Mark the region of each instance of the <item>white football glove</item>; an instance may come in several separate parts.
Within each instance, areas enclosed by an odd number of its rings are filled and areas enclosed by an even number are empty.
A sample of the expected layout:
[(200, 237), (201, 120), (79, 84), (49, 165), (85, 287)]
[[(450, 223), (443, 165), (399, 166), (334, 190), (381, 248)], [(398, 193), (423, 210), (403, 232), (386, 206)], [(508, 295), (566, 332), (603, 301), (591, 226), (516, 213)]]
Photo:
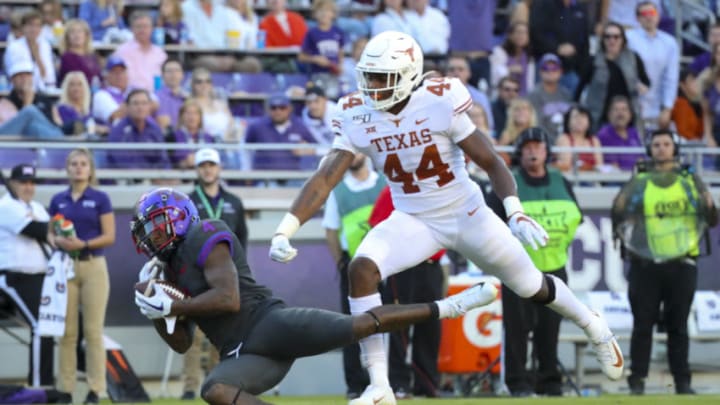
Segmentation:
[(535, 250), (546, 245), (549, 239), (549, 236), (542, 226), (523, 212), (517, 211), (511, 215), (508, 221), (512, 234), (524, 244), (529, 245)]
[(165, 317), (170, 313), (173, 300), (162, 288), (158, 288), (153, 282), (152, 287), (154, 294), (151, 296), (147, 296), (140, 292), (135, 291), (135, 303), (139, 308), (141, 313), (150, 319), (157, 319)]
[(167, 264), (156, 257), (153, 257), (151, 260), (147, 261), (141, 269), (138, 275), (138, 281), (143, 282), (148, 281), (152, 279), (164, 279), (164, 270)]
[(273, 260), (277, 262), (286, 263), (294, 259), (297, 255), (297, 249), (293, 248), (290, 244), (288, 237), (283, 234), (276, 234), (271, 241), (271, 246), (269, 252), (269, 257)]

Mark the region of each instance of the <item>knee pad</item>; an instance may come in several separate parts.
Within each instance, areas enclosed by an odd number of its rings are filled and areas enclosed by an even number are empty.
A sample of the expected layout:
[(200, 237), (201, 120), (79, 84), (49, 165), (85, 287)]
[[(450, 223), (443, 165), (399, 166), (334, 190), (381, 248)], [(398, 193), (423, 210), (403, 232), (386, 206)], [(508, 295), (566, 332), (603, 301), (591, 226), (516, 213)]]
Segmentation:
[(537, 302), (542, 305), (546, 305), (554, 301), (556, 297), (556, 288), (553, 276), (545, 274), (543, 274), (544, 279), (547, 285), (548, 291), (547, 296), (543, 297), (537, 297), (537, 293), (533, 298), (533, 301)]

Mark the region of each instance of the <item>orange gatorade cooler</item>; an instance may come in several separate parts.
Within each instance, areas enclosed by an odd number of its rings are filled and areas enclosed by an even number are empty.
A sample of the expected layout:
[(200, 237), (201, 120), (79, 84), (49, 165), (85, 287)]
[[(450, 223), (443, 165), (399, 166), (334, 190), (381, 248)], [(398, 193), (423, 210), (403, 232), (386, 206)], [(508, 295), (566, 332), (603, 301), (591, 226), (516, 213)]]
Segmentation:
[[(486, 306), (473, 309), (462, 317), (442, 320), (442, 331), (438, 362), (438, 370), (444, 373), (478, 373), (485, 372), (492, 365), (491, 373), (499, 374), (501, 369), (500, 361), (495, 362), (501, 357), (503, 328), (502, 321), (502, 305), (499, 295), (496, 300)], [(464, 273), (449, 278), (449, 288), (448, 295), (453, 295), (480, 282), (492, 282), (500, 291), (500, 281), (494, 277)]]

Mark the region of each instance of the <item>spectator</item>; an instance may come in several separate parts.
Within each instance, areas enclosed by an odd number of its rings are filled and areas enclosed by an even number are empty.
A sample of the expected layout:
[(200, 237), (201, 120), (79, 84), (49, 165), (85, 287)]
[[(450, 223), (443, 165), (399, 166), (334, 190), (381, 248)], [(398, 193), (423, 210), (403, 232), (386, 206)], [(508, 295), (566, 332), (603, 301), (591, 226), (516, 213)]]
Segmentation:
[(53, 45), (57, 45), (60, 41), (62, 32), (63, 22), (62, 5), (59, 0), (42, 0), (39, 6), (39, 10), (42, 17), (43, 24), (40, 36)]
[(184, 22), (183, 11), (181, 5), (181, 0), (161, 0), (158, 8), (158, 12), (155, 27), (162, 28), (164, 35), (163, 43), (176, 45), (188, 40), (188, 30)]
[(615, 96), (623, 96), (631, 101), (634, 116), (639, 117), (639, 96), (646, 93), (651, 83), (646, 72), (644, 62), (637, 53), (628, 48), (626, 35), (623, 27), (617, 23), (609, 22), (602, 29), (601, 52), (597, 52), (592, 60), (583, 69), (579, 85), (575, 92), (574, 98), (577, 102), (582, 99), (583, 103), (591, 112), (594, 124), (599, 127), (608, 121), (607, 115), (610, 102)]
[[(88, 129), (87, 121), (91, 118), (90, 109), (91, 95), (89, 86), (83, 73), (78, 71), (68, 73), (62, 83), (60, 97), (56, 107), (57, 121), (61, 127), (64, 134), (69, 135), (75, 135), (87, 133)], [(95, 133), (107, 134), (108, 128), (105, 126), (101, 126), (94, 129)]]
[(92, 110), (92, 114), (95, 120), (102, 124), (111, 125), (116, 121), (125, 117), (127, 113), (126, 106), (124, 101), (130, 89), (128, 85), (127, 67), (123, 59), (116, 56), (112, 56), (107, 59), (105, 70), (105, 86), (93, 95)]
[[(637, 6), (641, 3), (649, 1), (641, 0), (602, 0), (600, 20), (604, 22), (614, 22), (620, 25), (625, 29), (638, 28), (639, 26), (638, 21), (635, 17)], [(659, 6), (662, 0), (652, 0), (651, 2), (657, 6)]]
[[(127, 117), (121, 119), (112, 126), (107, 142), (146, 143), (164, 143), (164, 137), (161, 129), (150, 116), (151, 102), (150, 94), (144, 89), (134, 89), (127, 95)], [(108, 161), (114, 168), (170, 168), (170, 163), (166, 151), (159, 149), (142, 151), (126, 150), (114, 150), (108, 151)]]
[(93, 41), (99, 42), (110, 43), (124, 42), (127, 35), (125, 34), (127, 27), (123, 18), (123, 0), (85, 0), (80, 4), (78, 12), (78, 18), (87, 22), (91, 30)]
[[(491, 71), (489, 57), (494, 45), (493, 26), (493, 20), (498, 0), (467, 0), (465, 1), (449, 1), (447, 9), (448, 18), (451, 28), (449, 46), (451, 55), (465, 58), (470, 65), (471, 75), (468, 82), (476, 85), (485, 79), (485, 83), (491, 83)], [(495, 131), (501, 131), (503, 127), (497, 127)], [(470, 31), (473, 35), (467, 35)]]
[[(385, 178), (370, 168), (369, 159), (364, 154), (356, 154), (350, 167), (343, 177), (343, 181), (332, 190), (327, 199), (322, 222), (328, 247), (335, 263), (339, 278), (341, 313), (350, 314), (349, 301), (349, 286), (348, 265), (361, 241), (370, 229), (368, 221), (378, 196), (386, 184)], [(360, 364), (360, 350), (357, 342), (343, 347), (343, 367), (347, 399), (355, 399), (360, 395), (369, 381), (369, 377)]]
[(16, 40), (10, 43), (7, 48), (4, 55), (4, 65), (6, 70), (12, 70), (12, 65), (17, 63), (30, 62), (33, 64), (33, 78), (35, 88), (40, 90), (55, 87), (56, 83), (56, 73), (51, 44), (44, 38), (40, 36), (42, 25), (42, 17), (39, 12), (32, 10), (24, 14), (21, 21), (22, 27), (23, 37)]
[(494, 47), (490, 58), (490, 62), (492, 70), (492, 86), (493, 91), (497, 91), (500, 79), (509, 76), (515, 79), (520, 86), (519, 95), (526, 96), (533, 88), (536, 80), (535, 63), (533, 56), (530, 51), (528, 26), (527, 23), (517, 22), (510, 25), (504, 41), (501, 45)]
[(650, 83), (649, 91), (641, 96), (642, 118), (652, 126), (663, 128), (668, 128), (671, 118), (671, 112), (677, 93), (679, 77), (680, 51), (674, 37), (657, 29), (660, 19), (659, 12), (656, 5), (648, 0), (639, 3), (636, 9), (636, 15), (641, 27), (627, 32), (629, 47), (639, 54), (646, 68)]
[(472, 107), (468, 109), (467, 113), (469, 117), (475, 126), (482, 132), (487, 135), (490, 140), (494, 143), (496, 143), (496, 140), (494, 134), (489, 126), (488, 120), (489, 114), (485, 111), (481, 105), (477, 103), (473, 103)]
[(498, 87), (498, 97), (491, 103), (492, 120), (494, 123), (494, 129), (495, 137), (498, 138), (502, 134), (506, 127), (507, 119), (507, 112), (511, 102), (518, 97), (520, 86), (519, 82), (508, 75), (500, 80)]
[[(271, 95), (268, 101), (269, 116), (262, 117), (249, 125), (246, 134), (245, 142), (249, 144), (254, 143), (292, 143), (296, 144), (309, 143), (315, 143), (315, 139), (300, 118), (293, 116), (291, 104), (289, 98), (282, 93)], [(299, 149), (289, 150), (260, 150), (254, 151), (251, 161), (253, 170), (298, 170), (302, 169), (303, 156), (314, 155), (314, 149)]]
[(219, 141), (227, 141), (238, 142), (237, 135), (235, 130), (233, 118), (227, 100), (218, 97), (212, 84), (210, 73), (207, 69), (201, 68), (197, 68), (192, 72), (191, 79), (191, 97), (196, 100), (202, 109), (203, 123), (203, 130)]
[[(3, 270), (0, 274), (0, 291), (10, 297), (13, 306), (31, 327), (27, 384), (34, 387), (54, 385), (53, 371), (54, 347), (53, 337), (41, 337), (37, 330), (43, 283), (48, 266), (48, 254), (45, 250), (50, 216), (41, 203), (34, 200), (35, 192), (35, 168), (27, 163), (13, 167), (7, 186), (9, 192), (0, 199), (0, 210), (3, 214), (0, 218), (0, 262)], [(6, 367), (12, 366), (5, 359)], [(13, 364), (13, 369), (19, 365)]]
[[(238, 38), (230, 47), (240, 49), (256, 49), (257, 24), (240, 18), (237, 12), (218, 2), (211, 0), (185, 0), (182, 4), (184, 22), (188, 28), (190, 41), (199, 48), (224, 48), (229, 47), (228, 38), (229, 33), (237, 34)], [(238, 61), (231, 55), (208, 55), (195, 58), (192, 64), (196, 67), (202, 67), (216, 71), (232, 71), (259, 72), (261, 68), (260, 62), (255, 57), (245, 57)]]
[(76, 19), (71, 19), (66, 23), (62, 41), (59, 46), (61, 54), (58, 81), (62, 83), (67, 73), (74, 71), (81, 71), (85, 76), (86, 80), (90, 85), (99, 86), (101, 82), (101, 63), (97, 56), (93, 50), (90, 28), (84, 20)]
[[(597, 134), (597, 137), (602, 147), (635, 147), (642, 146), (642, 142), (639, 134), (636, 128), (632, 125), (633, 121), (633, 111), (627, 97), (619, 95), (614, 97), (611, 101), (608, 114), (609, 122), (600, 128)], [(638, 154), (616, 153), (605, 153), (603, 157), (604, 163), (615, 167), (621, 170), (628, 171), (632, 170), (637, 160), (643, 157)]]
[(303, 17), (299, 14), (295, 12), (286, 10), (286, 0), (268, 0), (268, 12), (259, 24), (259, 29), (266, 31), (266, 47), (288, 47), (295, 46), (300, 47), (307, 31), (307, 26)]
[(167, 59), (162, 66), (162, 75), (163, 85), (155, 94), (158, 104), (158, 109), (156, 112), (156, 120), (159, 126), (165, 131), (169, 128), (176, 128), (178, 121), (178, 112), (188, 96), (182, 86), (184, 73), (181, 63), (177, 60), (173, 59)]
[(74, 224), (76, 236), (65, 237), (53, 234), (54, 243), (66, 252), (79, 252), (73, 260), (74, 277), (68, 281), (68, 295), (65, 334), (59, 341), (60, 352), (59, 359), (59, 390), (72, 394), (75, 390), (77, 363), (77, 352), (79, 317), (81, 310), (86, 359), (86, 378), (89, 389), (84, 404), (99, 404), (99, 397), (106, 391), (106, 356), (103, 334), (106, 310), (109, 298), (110, 287), (107, 263), (104, 254), (104, 249), (115, 243), (115, 219), (109, 196), (104, 192), (93, 187), (96, 183), (94, 158), (88, 149), (75, 149), (69, 153), (66, 162), (67, 173), (70, 184), (69, 188), (54, 195), (51, 200), (49, 210), (52, 215), (61, 214)]
[[(704, 70), (710, 66), (712, 62), (712, 52), (703, 52), (703, 53), (695, 57), (688, 68), (696, 77)], [(708, 43), (711, 51), (716, 48), (714, 47), (720, 43), (720, 21), (711, 26), (708, 33)]]
[[(215, 149), (205, 148), (197, 151), (194, 156), (198, 178), (196, 187), (189, 196), (197, 208), (201, 219), (221, 219), (235, 235), (243, 249), (247, 251), (248, 230), (245, 218), (245, 211), (241, 200), (222, 186), (221, 171), (222, 167), (219, 153)], [(201, 355), (203, 343), (207, 340), (205, 335), (198, 329), (193, 336), (193, 343), (183, 357), (183, 363), (184, 387), (181, 399), (190, 400), (195, 398), (195, 393), (202, 380), (202, 368)], [(218, 350), (210, 344), (206, 369), (212, 369), (219, 363), (219, 357)]]
[(530, 32), (531, 48), (536, 59), (547, 53), (553, 53), (559, 56), (562, 61), (563, 73), (561, 84), (573, 94), (579, 81), (579, 70), (586, 64), (589, 57), (589, 23), (585, 3), (563, 0), (533, 0), (530, 9)]
[(407, 0), (408, 8), (405, 14), (408, 22), (419, 44), (425, 55), (434, 55), (443, 56), (447, 54), (449, 46), (450, 32), (451, 30), (447, 16), (441, 11), (435, 7), (429, 5), (429, 0)]
[(592, 171), (604, 164), (602, 153), (600, 149), (600, 142), (596, 136), (592, 135), (591, 128), (591, 119), (590, 112), (585, 108), (581, 106), (575, 106), (566, 112), (564, 119), (564, 133), (557, 138), (556, 146), (560, 147), (569, 148), (579, 147), (597, 149), (593, 152), (580, 152), (576, 154), (572, 151), (568, 152), (558, 152), (555, 165), (560, 171), (566, 172), (575, 169), (582, 171)]
[(15, 62), (9, 69), (8, 73), (12, 85), (12, 89), (6, 98), (0, 99), (0, 135), (22, 135), (41, 139), (60, 138), (63, 134), (53, 121), (53, 99), (41, 93), (35, 93), (33, 75), (34, 67), (30, 61)]
[(252, 49), (256, 47), (256, 43), (252, 42), (257, 38), (259, 22), (259, 19), (254, 10), (253, 4), (253, 0), (226, 0), (226, 6), (235, 11), (246, 26), (246, 34), (242, 36), (247, 37), (247, 44), (248, 48)]
[(341, 74), (343, 56), (344, 38), (343, 32), (333, 23), (337, 15), (337, 9), (334, 0), (316, 0), (313, 4), (312, 8), (314, 17), (317, 22), (317, 26), (310, 28), (307, 32), (302, 43), (302, 48), (298, 56), (298, 61), (309, 64), (309, 73), (329, 73), (333, 75), (337, 75)]
[(571, 107), (571, 94), (563, 87), (559, 85), (560, 79), (562, 75), (562, 64), (559, 58), (553, 54), (546, 54), (541, 59), (539, 63), (541, 83), (532, 90), (528, 97), (538, 115), (538, 120), (541, 128), (548, 134), (550, 144), (554, 144), (556, 139), (563, 132), (563, 115)]
[(378, 12), (372, 20), (371, 35), (373, 37), (378, 34), (385, 31), (396, 31), (405, 33), (414, 37), (416, 36), (414, 31), (407, 18), (403, 5), (403, 0), (382, 0)]
[[(450, 56), (448, 60), (446, 76), (450, 77), (454, 77), (459, 79), (465, 86), (469, 92), (473, 101), (474, 102), (480, 104), (486, 111), (490, 111), (491, 105), (489, 100), (486, 94), (480, 91), (475, 87), (470, 84), (469, 80), (471, 76), (471, 73), (469, 64), (465, 58), (457, 56)], [(491, 116), (489, 122), (490, 128), (494, 128), (494, 121)]]
[[(305, 99), (305, 106), (302, 111), (301, 116), (303, 122), (314, 138), (316, 143), (324, 145), (331, 146), (333, 142), (335, 135), (332, 129), (331, 119), (340, 111), (338, 105), (334, 102), (328, 99), (322, 87), (318, 86), (311, 86), (306, 90)], [(329, 149), (318, 149), (317, 151), (320, 156), (324, 155)]]
[(352, 49), (350, 57), (344, 57), (343, 60), (342, 75), (340, 79), (341, 85), (341, 96), (348, 94), (357, 90), (357, 74), (355, 70), (355, 66), (359, 60), (363, 50), (368, 41), (367, 37), (359, 37), (352, 45)]
[(131, 87), (143, 88), (151, 92), (159, 90), (155, 88), (155, 78), (160, 76), (163, 62), (167, 59), (167, 55), (163, 49), (151, 43), (153, 24), (151, 16), (143, 12), (134, 12), (130, 19), (131, 28), (133, 33), (133, 39), (119, 46), (115, 51), (115, 55), (123, 59), (126, 64), (129, 83)]
[(702, 99), (700, 90), (694, 73), (688, 69), (684, 69), (680, 71), (678, 96), (673, 107), (671, 117), (679, 136), (691, 141), (703, 141), (705, 134), (703, 119)]
[(713, 48), (713, 63), (700, 76), (698, 80), (700, 88), (702, 92), (703, 118), (703, 126), (705, 134), (705, 140), (708, 146), (715, 147), (720, 143), (720, 62), (720, 43)]
[(9, 19), (10, 31), (8, 34), (7, 41), (8, 45), (18, 39), (23, 38), (22, 25), (22, 18), (25, 13), (28, 9), (16, 9), (11, 12)]
[[(195, 99), (189, 99), (183, 103), (179, 110), (179, 116), (178, 129), (173, 133), (172, 141), (176, 143), (187, 144), (214, 143), (216, 139), (202, 129), (203, 114), (200, 106)], [(197, 163), (193, 160), (195, 155), (193, 150), (173, 150), (170, 155), (173, 165), (183, 169), (195, 167)]]
[(631, 263), (627, 274), (630, 308), (634, 318), (630, 345), (631, 373), (627, 380), (632, 395), (644, 395), (653, 341), (652, 334), (662, 312), (668, 336), (668, 360), (676, 394), (696, 394), (691, 385), (691, 370), (689, 364), (688, 318), (698, 282), (697, 265), (703, 233), (699, 230), (716, 226), (718, 222), (718, 212), (711, 194), (695, 170), (680, 168), (678, 163), (679, 147), (677, 137), (667, 130), (657, 130), (648, 137), (647, 152), (651, 159), (650, 172), (640, 172), (625, 184), (614, 200), (611, 212), (613, 235), (622, 242), (624, 256)]
[[(518, 97), (511, 101), (507, 109), (508, 120), (506, 126), (501, 135), (498, 141), (498, 145), (513, 145), (521, 132), (528, 128), (537, 126), (537, 117), (535, 109), (528, 99)], [(509, 155), (505, 154), (503, 156), (509, 159)], [(509, 162), (510, 159), (505, 160)]]
[[(559, 171), (547, 166), (551, 157), (549, 135), (540, 128), (534, 127), (523, 131), (516, 142), (513, 161), (520, 167), (513, 171), (513, 176), (518, 188), (518, 195), (527, 206), (533, 219), (546, 225), (550, 237), (547, 245), (538, 249), (525, 248), (534, 264), (544, 275), (556, 277), (566, 282), (568, 278), (566, 268), (569, 258), (568, 249), (582, 220), (582, 214), (571, 185)], [(558, 364), (558, 338), (562, 317), (545, 306), (522, 298), (503, 283), (502, 296), (504, 338), (503, 342), (505, 383), (513, 397), (526, 397), (535, 395), (563, 396), (563, 379)], [(504, 221), (507, 217), (507, 211), (495, 193), (491, 193), (488, 199), (488, 206)], [(529, 338), (532, 342), (532, 372), (526, 368)]]

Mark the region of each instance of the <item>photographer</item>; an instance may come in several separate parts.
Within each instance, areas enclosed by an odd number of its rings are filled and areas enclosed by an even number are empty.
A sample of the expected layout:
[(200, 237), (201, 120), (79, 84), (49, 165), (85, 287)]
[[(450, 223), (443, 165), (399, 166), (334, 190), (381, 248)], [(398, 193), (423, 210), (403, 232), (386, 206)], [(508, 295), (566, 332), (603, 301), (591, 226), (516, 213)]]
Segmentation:
[(650, 159), (628, 183), (623, 186), (613, 203), (612, 216), (615, 237), (622, 242), (623, 256), (631, 262), (628, 277), (628, 294), (634, 321), (630, 348), (632, 363), (628, 383), (632, 394), (643, 395), (651, 355), (653, 327), (660, 317), (661, 302), (668, 336), (668, 359), (677, 394), (693, 394), (688, 356), (689, 344), (687, 322), (697, 283), (697, 259), (700, 254), (700, 242), (707, 228), (717, 225), (718, 215), (712, 196), (692, 167), (680, 165), (678, 136), (667, 130), (657, 130), (650, 134), (646, 142), (647, 154)]

